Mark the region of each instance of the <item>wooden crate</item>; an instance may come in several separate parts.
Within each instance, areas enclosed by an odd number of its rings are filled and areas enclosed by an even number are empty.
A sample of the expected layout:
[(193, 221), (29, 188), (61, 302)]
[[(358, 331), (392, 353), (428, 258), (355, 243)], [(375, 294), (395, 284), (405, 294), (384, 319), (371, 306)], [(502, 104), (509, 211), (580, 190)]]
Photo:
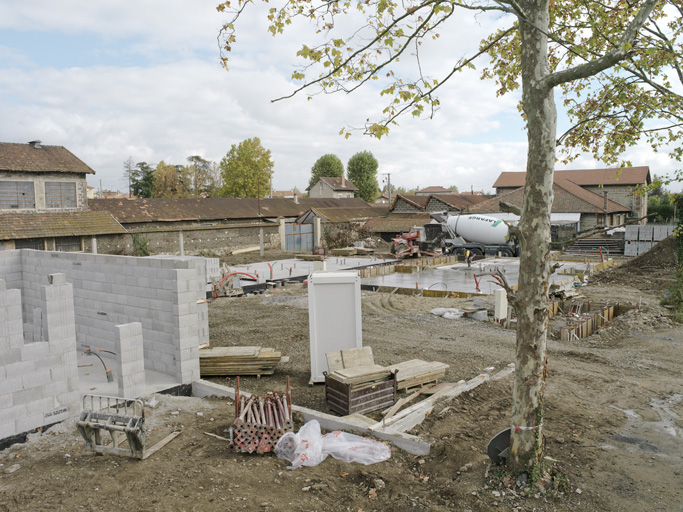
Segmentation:
[(342, 415), (347, 415), (357, 413), (365, 413), (386, 408), (394, 404), (396, 399), (397, 383), (395, 373), (381, 380), (376, 380), (371, 382), (351, 384), (340, 381), (332, 375), (325, 374), (325, 386), (326, 400), (329, 408)]

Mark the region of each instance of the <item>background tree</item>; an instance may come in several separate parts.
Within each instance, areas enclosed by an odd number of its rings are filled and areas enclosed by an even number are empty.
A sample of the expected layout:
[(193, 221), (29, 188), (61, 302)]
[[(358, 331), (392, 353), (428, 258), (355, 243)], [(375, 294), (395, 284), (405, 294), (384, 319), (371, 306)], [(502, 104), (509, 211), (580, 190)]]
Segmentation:
[(457, 194), (459, 191), (457, 186), (453, 185), (452, 185), (448, 187), (445, 187), (452, 192), (452, 193)]
[(154, 183), (155, 179), (154, 174), (154, 170), (145, 162), (140, 162), (135, 165), (135, 169), (131, 173), (131, 192), (134, 197), (141, 198), (149, 198), (154, 197)]
[(133, 179), (136, 169), (134, 161), (131, 155), (123, 164), (124, 172), (123, 180), (126, 187), (128, 191), (129, 196), (133, 195), (132, 194), (132, 183)]
[(342, 177), (344, 173), (344, 166), (340, 159), (335, 154), (325, 154), (318, 159), (314, 164), (311, 170), (311, 177), (309, 181), (309, 187), (313, 185), (320, 177)]
[(379, 188), (376, 176), (377, 176), (378, 162), (371, 152), (367, 151), (363, 151), (355, 154), (350, 158), (347, 164), (347, 177), (358, 189), (357, 196), (368, 202), (373, 203), (377, 198), (379, 194)]
[(675, 210), (675, 199), (674, 195), (669, 193), (664, 187), (661, 178), (655, 175), (652, 181), (648, 198), (648, 223), (658, 223), (663, 224), (673, 222)]
[(190, 191), (191, 195), (197, 197), (208, 194), (211, 187), (211, 174), (212, 162), (206, 160), (200, 156), (196, 155), (187, 158), (188, 164), (187, 168), (185, 172), (190, 180)]
[(220, 162), (221, 175), (223, 180), (221, 191), (221, 197), (264, 197), (268, 195), (274, 163), (271, 159), (271, 152), (263, 147), (259, 138), (255, 137), (243, 141), (237, 145), (232, 145), (230, 150)]
[[(496, 77), (504, 93), (521, 85), (521, 110), (525, 120), (528, 144), (524, 200), (516, 232), (521, 244), (519, 284), (517, 293), (505, 286), (517, 316), (516, 366), (511, 421), (510, 463), (516, 471), (533, 471), (543, 459), (543, 398), (547, 371), (546, 338), (548, 317), (550, 210), (553, 200), (553, 180), (556, 152), (557, 113), (554, 98), (555, 88), (563, 86), (579, 95), (589, 94), (588, 83), (599, 89), (605, 71), (618, 64), (623, 72), (643, 26), (649, 31), (658, 29), (658, 21), (667, 20), (663, 0), (642, 0), (587, 3), (574, 0), (553, 0), (538, 0), (476, 0), (465, 3), (436, 0), (399, 1), (395, 0), (368, 0), (364, 2), (321, 2), (312, 4), (307, 0), (288, 0), (284, 5), (269, 11), (270, 32), (279, 34), (296, 18), (307, 18), (326, 31), (324, 41), (312, 47), (305, 45), (296, 53), (306, 62), (294, 72), (293, 79), (302, 81), (293, 94), (310, 89), (309, 94), (352, 90), (369, 81), (381, 81), (383, 95), (388, 97), (382, 120), (366, 123), (366, 133), (382, 137), (403, 113), (432, 115), (439, 106), (437, 89), (484, 54), (491, 54), (495, 64), (485, 72), (485, 76)], [(450, 70), (434, 69), (439, 76), (431, 76), (423, 64), (419, 49), (425, 39), (438, 39), (438, 31), (463, 14), (457, 10), (472, 11), (480, 17), (491, 11), (503, 27), (484, 41), (475, 55), (457, 59)], [(223, 49), (230, 51), (235, 41), (235, 25), (247, 2), (240, 2), (231, 21), (223, 27)], [(616, 94), (612, 102), (602, 102), (603, 108), (612, 111), (627, 107), (628, 95), (622, 97)], [(363, 26), (335, 23), (346, 15), (355, 20), (365, 15)], [(415, 64), (415, 73), (405, 73), (406, 61), (413, 56)], [(679, 35), (675, 28), (666, 33), (670, 41)], [(674, 12), (680, 14), (681, 6), (672, 1)], [(449, 48), (439, 57), (452, 55), (453, 49)], [(231, 9), (227, 2), (219, 6), (219, 10)], [(652, 58), (648, 63), (650, 69), (658, 65)], [(621, 148), (620, 144), (611, 144), (612, 152)]]
[(186, 170), (183, 166), (167, 164), (162, 160), (156, 167), (154, 171), (154, 197), (165, 198), (180, 198), (189, 197), (189, 191), (190, 179), (186, 174)]

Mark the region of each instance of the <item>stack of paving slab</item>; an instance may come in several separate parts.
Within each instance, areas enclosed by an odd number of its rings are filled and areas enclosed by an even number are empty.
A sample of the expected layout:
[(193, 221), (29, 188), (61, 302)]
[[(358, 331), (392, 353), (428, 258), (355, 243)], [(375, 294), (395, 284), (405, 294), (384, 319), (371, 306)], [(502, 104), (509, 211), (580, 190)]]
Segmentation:
[(642, 254), (652, 249), (655, 245), (669, 236), (673, 233), (675, 226), (671, 225), (633, 225), (625, 227), (625, 238), (624, 255), (632, 257)]
[(286, 362), (280, 352), (276, 351), (272, 348), (264, 348), (257, 346), (246, 346), (242, 347), (217, 347), (199, 350), (200, 376), (250, 375), (272, 375), (280, 362)]

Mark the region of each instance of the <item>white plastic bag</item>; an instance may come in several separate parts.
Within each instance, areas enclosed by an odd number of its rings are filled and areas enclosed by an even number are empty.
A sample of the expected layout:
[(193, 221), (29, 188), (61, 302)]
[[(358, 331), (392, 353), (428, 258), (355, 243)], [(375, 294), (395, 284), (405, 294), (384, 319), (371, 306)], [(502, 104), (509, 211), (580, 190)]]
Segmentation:
[(316, 466), (329, 455), (346, 462), (358, 462), (366, 465), (387, 460), (391, 455), (390, 447), (384, 443), (349, 433), (337, 431), (322, 436), (319, 423), (315, 420), (311, 420), (303, 426), (297, 434), (287, 433), (282, 436), (275, 447), (274, 452), (280, 458), (288, 461), (292, 464), (287, 469), (295, 469), (302, 466)]
[(290, 432), (284, 434), (277, 443), (274, 450), (275, 454), (280, 458), (288, 461), (292, 464), (287, 469), (295, 469), (302, 466), (316, 466), (326, 458), (327, 454), (323, 453), (323, 442), (319, 423), (313, 419), (301, 427), (298, 434)]
[(443, 318), (452, 320), (461, 318), (464, 313), (456, 308), (436, 308), (431, 311), (431, 315), (432, 314), (443, 317)]
[(391, 456), (391, 450), (389, 446), (384, 443), (365, 437), (340, 431), (334, 431), (323, 436), (323, 452), (330, 455), (336, 459), (346, 462), (357, 462), (367, 465), (388, 460)]

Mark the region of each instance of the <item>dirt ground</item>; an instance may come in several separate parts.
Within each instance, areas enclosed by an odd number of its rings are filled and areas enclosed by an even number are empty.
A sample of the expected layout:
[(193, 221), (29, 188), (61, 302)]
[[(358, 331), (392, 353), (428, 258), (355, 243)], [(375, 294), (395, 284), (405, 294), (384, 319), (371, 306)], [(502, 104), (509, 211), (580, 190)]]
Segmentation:
[[(246, 455), (229, 451), (225, 442), (205, 434), (225, 435), (234, 418), (231, 401), (155, 395), (161, 404), (147, 414), (147, 427), (151, 443), (177, 428), (183, 434), (143, 462), (112, 456), (98, 456), (86, 451), (72, 420), (0, 452), (0, 511), (122, 510), (151, 511), (396, 511), (413, 510), (450, 511), (683, 511), (683, 377), (681, 373), (683, 326), (671, 322), (657, 299), (672, 276), (666, 253), (658, 266), (653, 259), (633, 260), (577, 289), (584, 298), (637, 306), (587, 339), (569, 342), (548, 339), (549, 368), (544, 425), (550, 484), (544, 488), (531, 488), (521, 481), (502, 479), (486, 455), (487, 443), (497, 433), (510, 425), (512, 377), (488, 383), (447, 402), (440, 402), (424, 423), (411, 432), (434, 443), (428, 456), (415, 457), (394, 447), (389, 461), (367, 466), (328, 459), (317, 466), (288, 471), (286, 462), (271, 455)], [(462, 306), (461, 300), (362, 293), (363, 343), (372, 347), (377, 363), (388, 364), (414, 358), (448, 362), (447, 382), (472, 378), (491, 367), (502, 368), (514, 361), (515, 333), (490, 324), (467, 319), (449, 320), (430, 314), (432, 308)], [(217, 300), (210, 305), (210, 335), (213, 346), (258, 345), (275, 348), (291, 358), (270, 377), (240, 379), (244, 390), (261, 393), (283, 389), (286, 375), (291, 377), (294, 403), (326, 411), (323, 386), (307, 386), (310, 374), (307, 297), (302, 285), (285, 286), (262, 295)], [(234, 379), (218, 378), (214, 381), (234, 386)]]

